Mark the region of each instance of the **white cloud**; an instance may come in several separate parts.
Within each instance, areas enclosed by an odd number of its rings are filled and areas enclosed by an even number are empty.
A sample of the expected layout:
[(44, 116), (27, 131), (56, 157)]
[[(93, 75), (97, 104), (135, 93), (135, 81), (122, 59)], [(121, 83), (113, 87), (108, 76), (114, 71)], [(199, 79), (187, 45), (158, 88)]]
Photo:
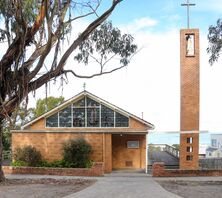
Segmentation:
[(156, 20), (148, 17), (144, 17), (142, 18), (136, 19), (129, 24), (125, 26), (124, 25), (124, 29), (125, 29), (130, 32), (136, 32), (140, 30), (144, 30), (145, 28), (149, 28), (154, 26), (159, 22)]

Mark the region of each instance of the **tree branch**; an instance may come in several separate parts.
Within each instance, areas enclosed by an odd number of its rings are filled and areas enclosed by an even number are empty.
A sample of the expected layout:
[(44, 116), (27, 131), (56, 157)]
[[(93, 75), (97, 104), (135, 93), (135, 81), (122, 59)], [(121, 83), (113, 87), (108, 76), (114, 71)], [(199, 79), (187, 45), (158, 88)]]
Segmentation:
[[(70, 55), (92, 32), (96, 28), (107, 19), (116, 6), (122, 0), (114, 0), (110, 8), (87, 27), (80, 35), (72, 44), (64, 54), (60, 60), (56, 68), (47, 72), (35, 80), (31, 81), (36, 75), (33, 75), (38, 73), (40, 66), (44, 64), (45, 57), (46, 57), (50, 50), (54, 40), (58, 39), (57, 35), (52, 35), (52, 31), (53, 30), (49, 29), (49, 34), (48, 43), (44, 46), (38, 48), (36, 52), (33, 53), (29, 60), (22, 66), (30, 66), (31, 63), (34, 63), (34, 58), (39, 57), (39, 53), (43, 53), (38, 63), (36, 68), (32, 71), (32, 75), (28, 77), (29, 81), (22, 82), (22, 84), (27, 83), (27, 91), (23, 91), (24, 87), (18, 83), (18, 87), (13, 87), (13, 92), (6, 92), (7, 96), (7, 99), (3, 98), (3, 100), (0, 104), (0, 119), (5, 118), (6, 114), (10, 115), (24, 98), (27, 97), (28, 93), (37, 89), (52, 79), (64, 74), (71, 72), (74, 76), (81, 78), (91, 78), (105, 74), (111, 73), (126, 66), (122, 66), (114, 69), (110, 71), (94, 74), (90, 76), (82, 76), (77, 74), (71, 70), (63, 70), (65, 63)], [(15, 57), (19, 52), (16, 46), (21, 43), (21, 38), (16, 37), (4, 56), (0, 62), (0, 80), (2, 74), (5, 74), (6, 69), (11, 67)], [(25, 40), (25, 47), (32, 41), (33, 37), (40, 27), (43, 21), (46, 16), (46, 11), (44, 5), (45, 0), (42, 0), (42, 2), (39, 16), (37, 18), (32, 28), (28, 28)], [(62, 26), (60, 25), (58, 29), (58, 36), (60, 32), (59, 30)], [(20, 80), (17, 77), (16, 80)]]
[(106, 74), (109, 74), (113, 72), (121, 69), (127, 66), (121, 66), (119, 67), (118, 67), (109, 71), (97, 73), (92, 75), (87, 76), (83, 75), (80, 75), (76, 74), (73, 70), (64, 70), (61, 72), (65, 74), (70, 73), (74, 75), (74, 76), (80, 78), (84, 78), (88, 79), (99, 76)]
[(83, 41), (91, 34), (93, 30), (97, 28), (100, 24), (104, 22), (112, 12), (114, 10), (118, 3), (120, 3), (121, 0), (113, 0), (113, 3), (111, 7), (102, 15), (89, 25), (80, 35), (72, 44), (64, 54), (61, 59), (56, 70), (60, 71), (61, 70), (62, 70), (68, 58), (71, 54), (81, 43)]
[[(17, 59), (20, 52), (20, 48), (18, 47), (22, 41), (21, 37), (16, 37), (2, 58), (0, 62), (0, 80), (2, 77), (2, 73), (8, 69), (9, 68), (10, 68), (13, 62), (13, 61)], [(27, 30), (27, 32), (26, 36), (24, 40), (25, 44), (25, 46), (29, 45), (33, 37), (43, 22), (43, 21), (45, 17), (45, 5), (44, 5), (46, 0), (42, 0), (40, 11), (40, 12), (33, 26)]]

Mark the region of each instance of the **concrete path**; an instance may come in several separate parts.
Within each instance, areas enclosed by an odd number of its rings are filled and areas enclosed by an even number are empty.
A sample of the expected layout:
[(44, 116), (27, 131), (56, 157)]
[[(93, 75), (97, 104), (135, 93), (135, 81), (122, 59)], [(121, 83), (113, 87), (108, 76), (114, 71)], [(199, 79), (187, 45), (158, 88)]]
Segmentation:
[(63, 198), (178, 198), (180, 197), (176, 195), (169, 192), (164, 189), (158, 184), (156, 183), (152, 177), (147, 175), (143, 173), (111, 173), (113, 174), (109, 174), (104, 177), (97, 178), (98, 180), (95, 184), (89, 187), (84, 190), (70, 195)]
[(91, 179), (95, 179), (98, 181), (91, 186), (79, 192), (71, 194), (62, 198), (180, 198), (180, 197), (167, 191), (160, 186), (152, 177), (144, 173), (127, 173), (115, 172), (117, 173), (108, 174), (103, 177), (80, 177), (66, 176), (32, 175), (7, 175), (7, 178), (12, 178), (16, 179), (29, 178), (35, 179), (42, 178), (66, 179), (82, 178)]

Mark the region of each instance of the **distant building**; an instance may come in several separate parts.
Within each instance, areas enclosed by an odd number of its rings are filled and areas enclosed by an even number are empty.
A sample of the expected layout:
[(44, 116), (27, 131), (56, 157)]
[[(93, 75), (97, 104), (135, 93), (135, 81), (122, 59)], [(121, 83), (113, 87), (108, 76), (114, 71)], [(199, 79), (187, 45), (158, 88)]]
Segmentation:
[(206, 156), (206, 151), (209, 146), (210, 145), (204, 144), (200, 144), (199, 147), (199, 158), (205, 158)]
[(209, 158), (222, 157), (222, 134), (211, 134), (211, 146), (206, 149), (206, 157)]
[(206, 151), (206, 158), (215, 158), (222, 157), (222, 151), (218, 150), (217, 148), (209, 147), (208, 147)]
[(222, 134), (212, 134), (211, 137), (211, 147), (216, 148), (222, 151)]

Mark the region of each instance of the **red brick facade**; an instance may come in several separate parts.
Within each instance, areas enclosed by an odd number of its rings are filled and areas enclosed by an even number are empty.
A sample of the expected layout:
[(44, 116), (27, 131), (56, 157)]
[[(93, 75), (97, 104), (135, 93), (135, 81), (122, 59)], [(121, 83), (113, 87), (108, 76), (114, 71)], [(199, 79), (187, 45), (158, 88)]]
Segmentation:
[(94, 163), (92, 167), (93, 168), (57, 168), (39, 167), (19, 167), (3, 166), (3, 170), (4, 174), (33, 174), (50, 175), (69, 176), (103, 176), (104, 174), (103, 163)]
[(165, 169), (164, 163), (154, 163), (153, 165), (152, 172), (152, 176), (155, 177), (187, 177), (204, 176), (222, 176), (222, 170), (198, 170), (174, 169)]
[[(185, 131), (187, 132), (180, 135), (180, 169), (198, 169), (199, 165), (198, 164), (199, 142), (199, 29), (183, 29), (180, 33), (180, 53), (181, 75), (181, 106), (180, 129), (183, 133)], [(194, 55), (187, 55), (187, 35), (194, 35)], [(189, 133), (189, 131), (194, 132), (196, 133)], [(187, 140), (189, 137), (191, 141)]]
[[(60, 160), (62, 157), (62, 147), (65, 142), (71, 139), (74, 139), (82, 137), (91, 145), (93, 151), (91, 155), (91, 159), (95, 162), (102, 162), (104, 165), (104, 171), (107, 173), (111, 172), (114, 168), (123, 169), (128, 167), (125, 162), (128, 161), (132, 161), (133, 162), (130, 168), (146, 168), (146, 135), (153, 125), (139, 118), (129, 115), (129, 127), (69, 127), (65, 128), (53, 127), (46, 127), (46, 117), (41, 117), (25, 127), (24, 130), (18, 130), (13, 131), (12, 136), (12, 152), (18, 147), (23, 147), (29, 145), (33, 146), (40, 151), (45, 160), (50, 161)], [(132, 148), (134, 149), (127, 148), (127, 141), (139, 141), (139, 148)], [(62, 109), (63, 107), (59, 108)]]

